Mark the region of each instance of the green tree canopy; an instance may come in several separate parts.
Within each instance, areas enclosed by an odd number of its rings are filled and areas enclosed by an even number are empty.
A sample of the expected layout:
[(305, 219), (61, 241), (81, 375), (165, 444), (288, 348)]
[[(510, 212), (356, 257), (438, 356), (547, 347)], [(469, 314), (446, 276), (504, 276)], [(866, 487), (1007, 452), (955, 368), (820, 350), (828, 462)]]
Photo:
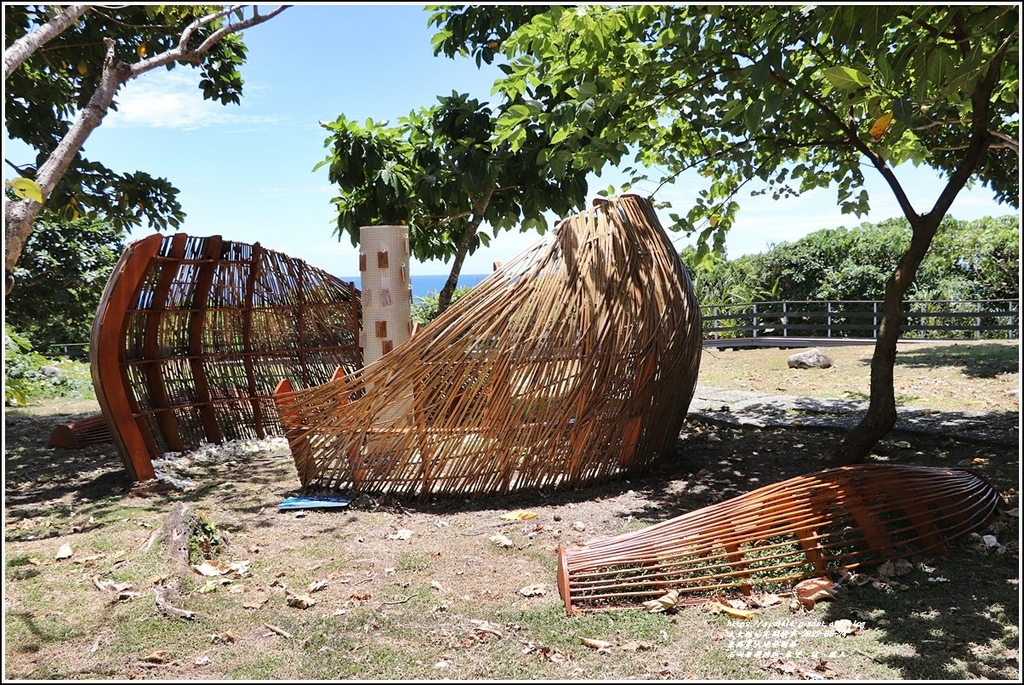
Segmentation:
[(98, 304), (109, 277), (125, 246), (125, 233), (109, 222), (82, 217), (69, 221), (51, 219), (44, 215), (36, 221), (36, 227), (26, 244), (14, 274), (16, 287), (5, 300), (5, 322), (30, 339), (35, 347), (47, 354), (54, 353), (46, 348), (51, 345), (88, 342)]
[[(523, 103), (513, 103), (499, 111), (517, 118), (514, 151), (510, 142), (496, 143), (498, 116), (488, 104), (455, 92), (438, 98), (438, 105), (413, 111), (396, 126), (368, 120), (362, 125), (343, 116), (322, 125), (331, 133), (325, 142), (329, 154), (316, 168), (327, 167), (329, 180), (339, 185), (339, 195), (333, 200), (338, 214), (336, 233), (339, 239), (347, 235), (354, 246), (358, 244), (360, 226), (404, 224), (409, 226), (410, 250), (418, 260), (453, 260), (450, 275), (439, 296), (439, 312), (449, 305), (465, 257), (489, 243), (490, 237), (511, 229), (546, 231), (545, 211), (563, 215), (585, 204), (586, 169), (559, 168), (556, 175), (549, 164), (550, 135), (530, 120), (530, 109)], [(484, 221), (491, 227), (491, 235), (479, 230)]]
[[(551, 6), (532, 15), (502, 6), (432, 6), (431, 22), (441, 30), (434, 49), (447, 54), (478, 54), (483, 60), (485, 46), (499, 53), (505, 77), (495, 87), (508, 97), (523, 97), (538, 123), (552, 136), (551, 160), (595, 170), (623, 161), (624, 149), (636, 150), (637, 179), (658, 168), (663, 182), (695, 168), (707, 181), (685, 213), (674, 215), (675, 228), (699, 235), (699, 251), (724, 247), (724, 236), (740, 208), (737, 198), (742, 189), (782, 198), (817, 188), (835, 187), (841, 210), (863, 217), (871, 203), (863, 184), (865, 172), (881, 174), (911, 226), (911, 240), (887, 281), (880, 330), (873, 356), (869, 410), (832, 456), (838, 464), (861, 460), (896, 421), (893, 373), (903, 299), (951, 204), (968, 182), (981, 182), (999, 199), (1017, 207), (1019, 191), (1019, 9), (1017, 5), (732, 5), (606, 5)], [(895, 171), (905, 162), (930, 165), (944, 177), (931, 207), (915, 209)], [(516, 145), (514, 130), (498, 124), (499, 139)]]
[[(687, 246), (681, 256), (692, 276), (702, 304), (738, 304), (771, 300), (786, 301), (817, 300), (877, 300), (883, 297), (887, 280), (910, 242), (912, 231), (905, 218), (895, 218), (875, 224), (866, 223), (850, 228), (821, 229), (794, 241), (777, 244), (762, 253), (745, 255), (730, 260), (714, 252), (698, 260), (696, 248)], [(915, 299), (950, 300), (1019, 299), (1020, 247), (1019, 216), (1007, 215), (964, 222), (947, 216), (932, 246), (922, 263), (908, 297)]]
[(71, 221), (79, 217), (101, 218), (120, 230), (147, 224), (158, 229), (179, 226), (184, 214), (177, 198), (177, 191), (167, 179), (154, 177), (144, 171), (115, 171), (81, 154), (84, 142), (110, 108), (117, 109), (116, 94), (122, 85), (152, 69), (185, 64), (199, 71), (198, 85), (205, 98), (226, 104), (239, 102), (243, 83), (239, 69), (247, 53), (239, 32), (276, 16), (285, 6), (261, 14), (254, 6), (192, 5), (86, 5), (70, 6), (5, 4), (5, 124), (8, 136), (23, 142), (36, 152), (34, 160), (5, 160), (17, 176), (9, 181), (5, 201), (5, 255), (8, 278), (44, 203), (51, 216)]

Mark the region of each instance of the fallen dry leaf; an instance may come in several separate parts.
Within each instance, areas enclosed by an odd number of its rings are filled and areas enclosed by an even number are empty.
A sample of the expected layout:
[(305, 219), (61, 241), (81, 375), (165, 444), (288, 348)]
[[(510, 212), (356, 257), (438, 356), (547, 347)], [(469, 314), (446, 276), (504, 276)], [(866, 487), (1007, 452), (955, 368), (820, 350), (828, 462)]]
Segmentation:
[(490, 634), (500, 638), (504, 637), (504, 632), (500, 629), (493, 626), (486, 620), (473, 619), (469, 622), (475, 624), (474, 632), (481, 633)]
[(164, 650), (159, 650), (152, 653), (143, 658), (143, 662), (144, 661), (148, 663), (159, 664), (165, 663), (166, 661), (167, 652)]
[(640, 641), (629, 641), (619, 645), (620, 649), (624, 651), (634, 652), (654, 650), (654, 646), (649, 643)]
[(527, 597), (542, 595), (546, 593), (546, 586), (541, 583), (536, 583), (524, 587), (519, 590), (520, 594)]
[(809, 579), (797, 583), (794, 587), (794, 594), (803, 606), (809, 609), (813, 609), (817, 601), (824, 599), (830, 599), (835, 598), (835, 583), (827, 578), (822, 577)]
[(753, 595), (747, 600), (750, 607), (758, 608), (774, 606), (781, 603), (782, 599), (777, 595), (773, 593), (767, 593), (760, 595)]
[(231, 567), (217, 560), (209, 560), (193, 566), (193, 570), (204, 576), (217, 576), (222, 575), (231, 571)]
[(837, 634), (844, 637), (855, 634), (856, 634), (860, 628), (849, 619), (841, 619), (833, 622), (833, 628)]
[(286, 599), (288, 606), (301, 609), (306, 609), (315, 605), (317, 602), (307, 595), (288, 592), (286, 592)]
[(504, 535), (500, 534), (495, 534), (489, 538), (489, 541), (496, 545), (500, 547), (512, 547), (514, 543), (510, 539)]
[(603, 640), (581, 637), (580, 640), (583, 645), (595, 649), (600, 653), (609, 653), (614, 644)]
[(248, 609), (260, 609), (269, 599), (269, 594), (261, 591), (257, 591), (252, 593), (254, 594), (243, 603), (243, 608)]
[(241, 577), (247, 577), (251, 575), (251, 562), (247, 560), (237, 562), (233, 562), (228, 565), (229, 572)]
[(563, 662), (567, 660), (565, 654), (544, 645), (529, 641), (525, 641), (523, 652), (525, 654), (536, 654), (545, 659), (552, 662)]
[(527, 520), (537, 518), (537, 513), (521, 510), (510, 512), (500, 515), (501, 520)]
[(651, 613), (658, 613), (666, 611), (675, 607), (678, 601), (679, 593), (677, 590), (671, 590), (661, 597), (644, 602), (643, 606), (648, 609)]
[(725, 604), (721, 604), (721, 611), (733, 617), (747, 619), (752, 618), (756, 615), (756, 611), (748, 609), (741, 609)]

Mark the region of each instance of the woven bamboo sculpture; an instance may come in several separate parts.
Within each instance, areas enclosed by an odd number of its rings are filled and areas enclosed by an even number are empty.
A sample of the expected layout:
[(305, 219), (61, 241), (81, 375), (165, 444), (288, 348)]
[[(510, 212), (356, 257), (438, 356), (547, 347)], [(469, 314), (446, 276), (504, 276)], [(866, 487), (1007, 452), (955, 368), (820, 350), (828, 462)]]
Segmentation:
[(260, 246), (224, 240), (219, 236), (193, 237), (181, 233), (171, 236), (154, 235), (128, 245), (109, 280), (100, 303), (91, 336), (91, 367), (96, 396), (126, 467), (137, 481), (155, 477), (152, 461), (167, 453), (194, 449), (202, 444), (283, 434), (272, 396), (277, 380), (286, 375), (305, 387), (327, 382), (339, 367), (354, 369), (361, 366), (358, 338), (360, 312), (358, 293), (354, 286), (298, 260)]
[(635, 606), (675, 589), (681, 601), (705, 601), (715, 595), (750, 594), (753, 588), (777, 587), (802, 579), (928, 552), (945, 554), (947, 543), (982, 526), (996, 511), (1003, 499), (983, 477), (967, 470), (893, 465), (861, 465), (827, 470), (786, 480), (638, 531), (590, 543), (584, 549), (558, 550), (558, 585), (567, 611)]
[(359, 372), (315, 388), (293, 391), (285, 378), (276, 397), (302, 485), (315, 488), (404, 495), (479, 495), (531, 488), (570, 488), (645, 469), (658, 457), (673, 451), (695, 387), (701, 349), (701, 319), (692, 284), (649, 202), (636, 196), (626, 196), (560, 222), (552, 233), (487, 277), (411, 339)]

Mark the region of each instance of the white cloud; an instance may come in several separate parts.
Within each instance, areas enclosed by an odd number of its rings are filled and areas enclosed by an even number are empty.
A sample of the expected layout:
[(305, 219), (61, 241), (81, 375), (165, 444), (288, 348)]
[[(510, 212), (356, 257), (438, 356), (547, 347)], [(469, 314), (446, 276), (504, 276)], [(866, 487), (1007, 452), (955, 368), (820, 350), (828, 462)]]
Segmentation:
[(263, 127), (277, 122), (273, 117), (242, 114), (238, 105), (223, 105), (217, 102), (204, 99), (198, 85), (200, 77), (198, 72), (186, 70), (180, 72), (156, 71), (145, 74), (123, 86), (117, 99), (118, 111), (110, 111), (104, 121), (104, 125), (111, 128), (151, 128), (191, 130), (216, 126), (251, 127)]

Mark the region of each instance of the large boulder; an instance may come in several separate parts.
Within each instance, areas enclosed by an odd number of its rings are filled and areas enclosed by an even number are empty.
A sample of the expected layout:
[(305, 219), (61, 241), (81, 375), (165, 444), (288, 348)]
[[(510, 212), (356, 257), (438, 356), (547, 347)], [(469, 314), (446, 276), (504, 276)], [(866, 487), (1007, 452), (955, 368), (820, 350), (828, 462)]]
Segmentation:
[(788, 359), (788, 364), (789, 368), (803, 369), (810, 368), (828, 368), (832, 366), (832, 362), (830, 358), (824, 354), (819, 349), (815, 348), (810, 350), (791, 355)]

